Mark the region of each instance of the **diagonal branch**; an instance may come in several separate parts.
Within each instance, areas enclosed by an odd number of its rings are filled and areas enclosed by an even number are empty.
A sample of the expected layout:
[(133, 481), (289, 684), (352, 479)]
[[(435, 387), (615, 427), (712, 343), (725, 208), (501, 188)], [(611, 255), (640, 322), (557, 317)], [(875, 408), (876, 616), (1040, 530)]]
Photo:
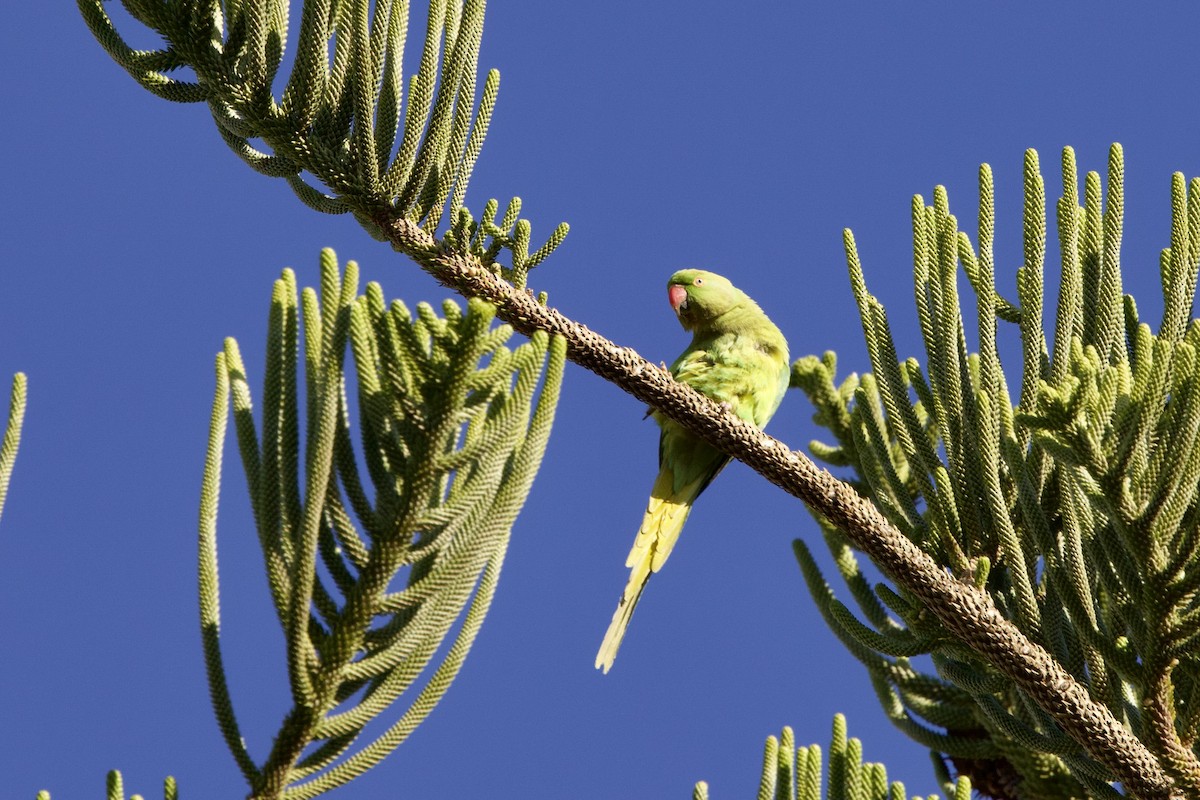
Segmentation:
[(449, 249), (419, 227), (403, 219), (391, 219), (382, 212), (372, 218), (397, 249), (412, 257), (441, 283), (466, 296), (484, 299), (496, 305), (499, 317), (527, 336), (538, 329), (566, 337), (569, 359), (620, 387), (634, 397), (656, 408), (714, 446), (735, 457), (830, 520), (890, 578), (916, 595), (947, 629), (1023, 689), (1097, 761), (1106, 766), (1132, 795), (1156, 800), (1181, 797), (1152, 754), (1043, 649), (1001, 615), (987, 594), (955, 580), (883, 517), (872, 504), (801, 453), (737, 418), (627, 347), (621, 347), (501, 280), (477, 259)]

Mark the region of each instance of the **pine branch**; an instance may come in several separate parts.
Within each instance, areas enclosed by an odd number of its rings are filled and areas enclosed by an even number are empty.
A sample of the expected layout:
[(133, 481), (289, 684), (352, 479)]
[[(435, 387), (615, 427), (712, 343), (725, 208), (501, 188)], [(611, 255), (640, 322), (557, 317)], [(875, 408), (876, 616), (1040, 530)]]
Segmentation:
[[(445, 239), (491, 264), (504, 250), (511, 255), (511, 266), (495, 265), (505, 278), (523, 288), (528, 273), (563, 241), (569, 226), (561, 224), (530, 254), (530, 222), (517, 219), (521, 201), (514, 197), (500, 222), (494, 219), (499, 203), (491, 201), (477, 221), (463, 205), (467, 188), (490, 125), (500, 86), (499, 72), (488, 70), (476, 99), (485, 0), (432, 0), (417, 74), (411, 76), (407, 99), (403, 95), (401, 71), (411, 4), (394, 0), (310, 0), (303, 4), (293, 69), (281, 98), (273, 96), (277, 74), (283, 65), (290, 5), (280, 0), (237, 2), (148, 3), (124, 0), (127, 11), (163, 38), (161, 49), (137, 50), (126, 43), (107, 14), (103, 0), (76, 0), (82, 17), (102, 46), (142, 87), (170, 101), (207, 103), (224, 142), (257, 173), (284, 178), (305, 205), (327, 214), (354, 213), (374, 237), (381, 235), (368, 222), (377, 213), (388, 210), (432, 233), (449, 217)], [(196, 82), (179, 79), (177, 69), (191, 66)]]
[[(796, 361), (793, 375), (838, 443), (811, 448), (825, 463), (854, 469), (854, 486), (950, 574), (988, 591), (998, 611), (1047, 652), (1151, 751), (1175, 787), (1193, 797), (1200, 789), (1194, 705), (1197, 683), (1195, 652), (1200, 574), (1195, 554), (1200, 542), (1200, 368), (1200, 326), (1190, 324), (1200, 262), (1200, 194), (1190, 193), (1181, 174), (1171, 178), (1171, 244), (1159, 257), (1165, 305), (1159, 333), (1140, 321), (1132, 297), (1111, 295), (1119, 285), (1123, 158), (1119, 144), (1110, 149), (1107, 189), (1101, 192), (1098, 173), (1088, 173), (1081, 208), (1074, 152), (1064, 148), (1057, 220), (1062, 268), (1053, 343), (1043, 324), (1046, 196), (1035, 151), (1025, 153), (1023, 265), (1018, 272), (1018, 306), (1002, 300), (994, 287), (994, 189), (989, 166), (980, 168), (978, 257), (950, 211), (945, 189), (937, 186), (931, 207), (918, 195), (912, 204), (916, 302), (929, 376), (913, 357), (900, 362), (883, 307), (868, 291), (852, 236), (846, 232), (846, 254), (872, 369), (835, 387), (836, 363), (831, 354)], [(872, 597), (845, 537), (818, 513), (827, 542), (865, 623), (838, 601), (804, 547), (796, 543), (802, 573), (826, 621), (855, 657), (864, 663), (892, 722), (917, 742), (942, 735), (939, 749), (989, 797), (1118, 797), (1113, 774), (1085, 754), (1033, 697), (962, 646), (919, 598), (881, 582)], [(1022, 341), (1021, 402), (1012, 406), (996, 347), (998, 320), (1019, 326)], [(979, 353), (965, 354), (963, 318), (955, 286), (961, 266), (976, 293)], [(920, 674), (908, 664), (909, 655), (931, 654), (937, 674)], [(1119, 316), (1097, 309), (1107, 301)], [(881, 599), (894, 618), (878, 613)]]
[(27, 379), (25, 373), (16, 373), (13, 379), (7, 424), (0, 445), (0, 513), (2, 513), (22, 433), (27, 399)]
[[(105, 794), (106, 800), (126, 800), (123, 777), (119, 770), (111, 770), (106, 777), (106, 790)], [(173, 777), (168, 777), (164, 780), (163, 789), (163, 800), (178, 800), (179, 796), (176, 782)], [(43, 790), (36, 795), (36, 800), (51, 800), (51, 795), (49, 791)], [(142, 800), (142, 795), (130, 795), (129, 800)]]
[(465, 296), (484, 299), (496, 306), (499, 317), (526, 335), (539, 330), (565, 337), (568, 359), (618, 386), (637, 399), (652, 406), (709, 443), (750, 466), (755, 471), (822, 514), (890, 578), (917, 597), (942, 624), (972, 650), (1023, 689), (1098, 762), (1106, 766), (1138, 798), (1173, 798), (1171, 783), (1150, 752), (1080, 685), (1046, 650), (1029, 639), (997, 610), (987, 593), (951, 578), (935, 561), (891, 524), (876, 507), (804, 455), (729, 413), (627, 347), (621, 347), (503, 281), (471, 255), (451, 251), (410, 221), (380, 216), (373, 220), (398, 249), (408, 254), (440, 282)]
[[(549, 437), (565, 362), (565, 342), (539, 332), (512, 350), (505, 346), (513, 329), (491, 325), (495, 312), (486, 302), (472, 299), (465, 310), (448, 299), (440, 316), (424, 302), (412, 313), (399, 301), (387, 306), (377, 283), (359, 297), (355, 262), (348, 262), (342, 278), (333, 251), (322, 252), (321, 294), (307, 288), (298, 299), (294, 275), (286, 270), (273, 291), (261, 439), (256, 432), (245, 369), (234, 339), (217, 358), (217, 380), (201, 499), (199, 571), (201, 624), (211, 700), (223, 737), (258, 800), (305, 800), (340, 786), (381, 762), (427, 717), (458, 674), (492, 603), (513, 523), (528, 494)], [(231, 405), (276, 612), (287, 637), (287, 663), (293, 703), (264, 762), (256, 765), (241, 733), (227, 680), (222, 643), (216, 529), (224, 444)], [(363, 456), (371, 481), (371, 503), (353, 450), (345, 351), (353, 353)], [(303, 351), (307, 389), (307, 429), (300, 455), (296, 360)], [(389, 727), (364, 744), (369, 726), (403, 701), (407, 707)]]
[[(888, 782), (885, 764), (863, 761), (863, 747), (860, 739), (848, 737), (846, 720), (843, 714), (836, 714), (833, 721), (831, 738), (827, 758), (817, 744), (797, 747), (793, 730), (785, 725), (779, 737), (769, 736), (765, 744), (760, 781), (757, 796), (758, 800), (906, 800), (909, 796), (903, 783), (898, 781)], [(942, 789), (950, 800), (969, 800), (972, 793), (972, 782), (963, 776), (951, 781), (944, 764), (934, 753), (934, 765)], [(709, 788), (707, 782), (701, 781), (694, 786), (693, 800), (709, 800)], [(828, 779), (823, 794), (821, 785), (823, 769), (827, 766)], [(941, 800), (936, 793), (923, 800)], [(912, 800), (922, 800), (921, 796), (913, 796)]]

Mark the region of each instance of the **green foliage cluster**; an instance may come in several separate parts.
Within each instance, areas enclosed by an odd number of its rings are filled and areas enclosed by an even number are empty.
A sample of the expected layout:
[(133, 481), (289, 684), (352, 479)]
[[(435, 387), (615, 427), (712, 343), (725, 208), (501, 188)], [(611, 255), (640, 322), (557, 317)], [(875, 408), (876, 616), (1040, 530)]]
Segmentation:
[[(451, 226), (441, 245), (478, 257), (521, 289), (528, 273), (562, 242), (569, 228), (560, 224), (543, 245), (530, 252), (531, 224), (519, 218), (520, 200), (514, 197), (498, 221), (499, 202), (491, 200), (477, 220), (463, 205), (468, 184), (488, 131), (499, 90), (499, 71), (489, 70), (476, 103), (485, 0), (431, 0), (417, 72), (405, 83), (401, 68), (409, 29), (409, 3), (402, 0), (309, 0), (303, 4), (291, 71), (278, 98), (273, 93), (285, 60), (289, 30), (289, 0), (195, 0), (166, 3), (155, 0), (122, 0), (131, 15), (164, 38), (160, 50), (135, 50), (122, 39), (100, 0), (77, 0), (81, 13), (100, 44), (142, 87), (170, 101), (207, 103), (222, 138), (235, 153), (260, 174), (284, 178), (304, 204), (324, 213), (353, 213), (368, 232), (382, 240), (381, 225), (402, 219), (433, 235), (446, 218)], [(196, 80), (185, 80), (172, 73), (190, 67)], [(494, 262), (502, 250), (510, 253), (510, 266)]]
[[(1053, 339), (1043, 330), (1046, 195), (1036, 153), (1028, 150), (1024, 170), (1023, 255), (1014, 303), (995, 291), (994, 200), (990, 167), (981, 167), (977, 249), (959, 227), (940, 186), (930, 208), (918, 195), (913, 204), (915, 298), (929, 371), (913, 358), (899, 360), (884, 308), (867, 290), (852, 235), (846, 233), (846, 250), (873, 371), (835, 384), (836, 361), (831, 353), (798, 361), (794, 376), (817, 408), (816, 421), (834, 434), (836, 445), (813, 443), (813, 453), (832, 465), (852, 468), (854, 484), (893, 524), (958, 579), (986, 590), (996, 607), (1030, 639), (1044, 647), (1158, 758), (1177, 785), (1200, 793), (1196, 740), (1200, 724), (1200, 665), (1196, 648), (1200, 619), (1200, 562), (1196, 561), (1200, 515), (1200, 367), (1200, 326), (1190, 322), (1200, 256), (1200, 181), (1173, 177), (1171, 243), (1159, 259), (1165, 308), (1156, 333), (1139, 318), (1133, 299), (1120, 293), (1123, 155), (1115, 144), (1110, 153), (1106, 193), (1094, 171), (1085, 177), (1082, 204), (1073, 151), (1064, 150), (1057, 215), (1061, 276)], [(1109, 774), (1024, 693), (950, 635), (907, 591), (869, 583), (843, 536), (820, 519), (829, 548), (859, 610), (857, 615), (834, 596), (803, 541), (794, 545), (804, 576), (828, 624), (867, 669), (885, 710), (903, 732), (949, 758), (981, 791), (1001, 797), (1116, 797)], [(998, 323), (1016, 325), (1023, 357), (1019, 399), (1012, 402), (997, 350)], [(969, 353), (956, 282), (960, 265), (976, 295), (978, 353)], [(937, 674), (922, 672), (911, 659), (929, 654)]]
[[(909, 800), (903, 782), (888, 782), (886, 769), (883, 764), (871, 762), (863, 763), (863, 744), (858, 738), (848, 738), (846, 718), (838, 713), (834, 718), (827, 765), (828, 779), (823, 794), (821, 789), (823, 760), (821, 748), (817, 745), (796, 747), (793, 729), (785, 726), (780, 737), (769, 736), (766, 743), (757, 800)], [(943, 789), (952, 800), (968, 800), (972, 796), (970, 779), (961, 777), (954, 781), (942, 775)], [(693, 800), (709, 800), (708, 785), (702, 781), (694, 787)], [(924, 798), (913, 796), (910, 800), (938, 800), (939, 796), (935, 794)]]
[[(119, 771), (113, 770), (108, 773), (106, 781), (106, 800), (126, 800), (122, 775)], [(164, 780), (163, 793), (164, 800), (178, 800), (179, 796), (177, 786), (174, 778), (169, 777)], [(36, 800), (52, 800), (49, 792), (44, 790), (37, 793)], [(141, 794), (130, 795), (129, 800), (144, 800)]]
[[(542, 333), (511, 350), (504, 345), (513, 332), (507, 325), (492, 327), (494, 307), (472, 299), (465, 310), (447, 300), (441, 318), (425, 303), (412, 312), (397, 300), (388, 306), (377, 283), (358, 296), (356, 264), (348, 262), (341, 277), (332, 250), (321, 254), (321, 294), (306, 288), (298, 302), (294, 277), (289, 270), (276, 282), (271, 304), (260, 432), (252, 413), (251, 393), (237, 343), (231, 338), (217, 359), (217, 381), (201, 505), (200, 592), (204, 647), (212, 700), (222, 733), (256, 798), (309, 798), (347, 782), (384, 759), (429, 714), (459, 671), (491, 604), (514, 521), (527, 496), (549, 436), (565, 363), (565, 342)], [(265, 762), (256, 765), (240, 732), (226, 677), (221, 646), (216, 521), (223, 448), (231, 398), (236, 433), (275, 610), (286, 636), (288, 675), (293, 702)], [(389, 725), (371, 735), (366, 726), (394, 712), (402, 697), (408, 707)], [(365, 477), (353, 444), (352, 411), (357, 415)], [(346, 350), (351, 350), (356, 391), (348, 396)], [(297, 387), (297, 357), (303, 349), (303, 393)], [(444, 646), (456, 623), (458, 631), (449, 647)]]

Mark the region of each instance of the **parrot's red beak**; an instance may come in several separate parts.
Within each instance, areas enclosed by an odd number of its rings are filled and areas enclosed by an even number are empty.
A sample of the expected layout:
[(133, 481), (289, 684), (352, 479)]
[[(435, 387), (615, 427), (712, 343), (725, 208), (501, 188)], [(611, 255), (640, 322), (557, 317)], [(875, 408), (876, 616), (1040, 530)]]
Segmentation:
[(669, 302), (677, 314), (682, 310), (686, 310), (687, 306), (687, 294), (686, 289), (682, 286), (673, 284), (668, 287)]

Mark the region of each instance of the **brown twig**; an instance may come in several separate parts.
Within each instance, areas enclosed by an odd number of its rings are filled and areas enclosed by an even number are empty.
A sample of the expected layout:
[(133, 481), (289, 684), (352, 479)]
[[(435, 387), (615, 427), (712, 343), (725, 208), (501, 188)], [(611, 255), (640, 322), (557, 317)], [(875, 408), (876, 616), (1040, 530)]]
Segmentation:
[(736, 417), (628, 348), (619, 346), (500, 279), (477, 260), (449, 250), (411, 222), (376, 217), (375, 221), (398, 249), (413, 258), (439, 281), (462, 295), (484, 299), (496, 305), (499, 317), (525, 335), (539, 329), (567, 338), (568, 358), (664, 413), (824, 515), (893, 580), (916, 595), (947, 629), (1020, 687), (1096, 760), (1107, 767), (1135, 797), (1158, 800), (1181, 797), (1150, 751), (1085, 690), (1045, 649), (1027, 638), (997, 610), (987, 594), (954, 579), (851, 488), (801, 454)]

